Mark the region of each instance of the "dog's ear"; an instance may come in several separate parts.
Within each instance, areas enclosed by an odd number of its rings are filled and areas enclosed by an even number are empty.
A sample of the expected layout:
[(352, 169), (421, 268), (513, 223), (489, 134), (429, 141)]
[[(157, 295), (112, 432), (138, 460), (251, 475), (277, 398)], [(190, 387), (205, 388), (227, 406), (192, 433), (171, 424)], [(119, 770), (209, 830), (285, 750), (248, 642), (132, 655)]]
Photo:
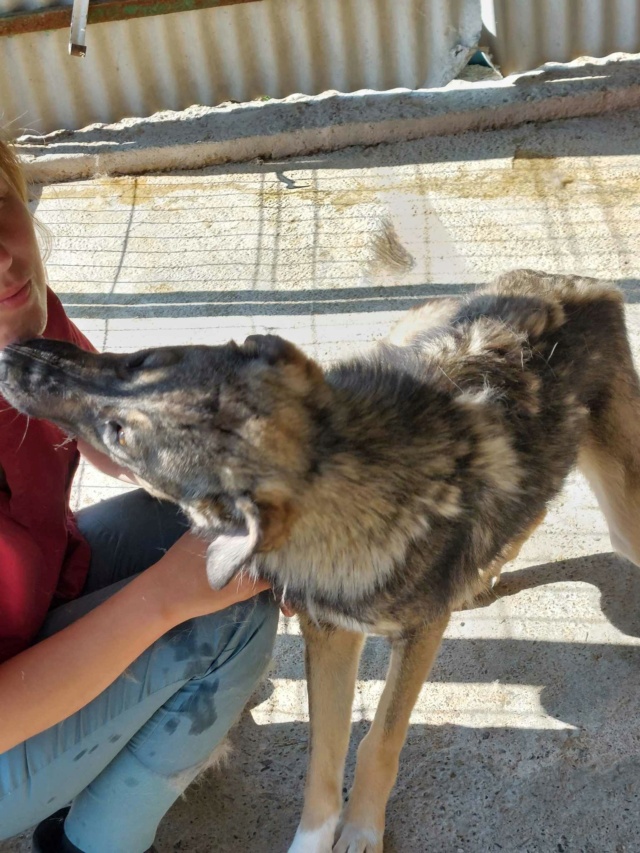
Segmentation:
[(242, 498), (236, 502), (236, 507), (243, 514), (244, 522), (238, 525), (233, 531), (219, 535), (208, 547), (206, 561), (207, 578), (212, 589), (221, 589), (249, 562), (255, 553), (263, 553), (278, 549), (286, 542), (295, 518), (293, 502), (285, 497), (272, 495), (263, 495), (254, 502), (247, 498)]
[(248, 499), (240, 499), (236, 505), (244, 517), (244, 522), (239, 524), (233, 531), (221, 534), (212, 541), (207, 550), (206, 561), (206, 567), (208, 582), (212, 589), (217, 590), (225, 586), (249, 561), (255, 552), (260, 538), (260, 518), (258, 508)]
[(240, 349), (249, 357), (259, 359), (271, 366), (279, 366), (285, 369), (290, 377), (296, 377), (314, 386), (324, 383), (324, 378), (321, 368), (292, 343), (276, 335), (253, 335), (246, 338)]
[(306, 360), (306, 356), (293, 344), (279, 336), (270, 334), (264, 335), (255, 334), (247, 337), (241, 347), (242, 351), (248, 356), (262, 359), (271, 365), (295, 362)]

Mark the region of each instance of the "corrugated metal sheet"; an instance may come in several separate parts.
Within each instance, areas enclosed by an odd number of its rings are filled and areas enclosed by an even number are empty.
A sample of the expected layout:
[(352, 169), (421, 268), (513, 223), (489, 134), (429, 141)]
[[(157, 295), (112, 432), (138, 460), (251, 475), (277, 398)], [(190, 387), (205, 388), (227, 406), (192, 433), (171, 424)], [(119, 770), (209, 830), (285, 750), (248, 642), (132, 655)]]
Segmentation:
[(529, 70), (549, 61), (566, 62), (581, 56), (604, 57), (616, 52), (640, 52), (640, 0), (482, 0), (482, 14), (485, 31), (482, 40), (490, 49), (493, 58), (503, 74)]
[(87, 56), (83, 59), (68, 57), (68, 30), (28, 33), (3, 38), (0, 47), (0, 110), (16, 130), (47, 132), (60, 128), (77, 129), (93, 122), (111, 122), (127, 116), (145, 116), (164, 109), (181, 110), (195, 103), (213, 105), (229, 100), (246, 101), (265, 96), (280, 98), (297, 92), (312, 95), (328, 90), (353, 91), (363, 88), (379, 90), (441, 86), (453, 78), (472, 54), (481, 30), (480, 10), (477, 0), (263, 0), (259, 2), (89, 26), (87, 33)]

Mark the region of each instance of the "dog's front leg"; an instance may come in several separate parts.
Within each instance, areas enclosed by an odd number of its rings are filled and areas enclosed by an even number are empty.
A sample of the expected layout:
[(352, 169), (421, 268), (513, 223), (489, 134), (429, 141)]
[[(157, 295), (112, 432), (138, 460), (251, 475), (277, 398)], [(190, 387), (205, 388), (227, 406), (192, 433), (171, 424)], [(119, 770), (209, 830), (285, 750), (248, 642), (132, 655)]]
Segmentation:
[(384, 689), (371, 728), (359, 746), (354, 783), (337, 842), (334, 848), (335, 853), (382, 853), (386, 805), (397, 775), (400, 752), (404, 743), (411, 713), (440, 646), (443, 633), (449, 621), (448, 615), (403, 639), (393, 641), (390, 664)]
[(310, 753), (305, 792), (304, 808), (298, 829), (289, 853), (329, 853), (333, 850), (334, 837), (342, 806), (342, 783), (345, 758), (349, 740), (351, 713), (359, 660), (365, 635), (337, 629), (319, 627), (305, 617), (301, 617), (301, 624), (306, 644), (306, 663), (310, 721)]

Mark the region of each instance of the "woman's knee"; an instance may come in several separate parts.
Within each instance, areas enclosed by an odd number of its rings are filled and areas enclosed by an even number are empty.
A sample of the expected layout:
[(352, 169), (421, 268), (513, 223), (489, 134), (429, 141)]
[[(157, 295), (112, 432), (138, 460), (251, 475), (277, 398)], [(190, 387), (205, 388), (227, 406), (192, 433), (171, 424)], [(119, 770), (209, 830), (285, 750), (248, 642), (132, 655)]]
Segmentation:
[(180, 690), (164, 704), (144, 728), (132, 739), (130, 746), (139, 761), (152, 771), (168, 777), (199, 765), (222, 739), (239, 716), (266, 670), (270, 661), (277, 628), (279, 610), (271, 594), (266, 594), (240, 605), (184, 625), (171, 654), (182, 657), (186, 679)]
[(269, 662), (277, 629), (279, 611), (272, 595), (267, 592), (221, 611), (186, 622), (169, 632), (160, 642), (179, 669), (181, 679), (203, 678), (214, 670), (233, 669), (246, 671), (247, 678), (258, 677)]

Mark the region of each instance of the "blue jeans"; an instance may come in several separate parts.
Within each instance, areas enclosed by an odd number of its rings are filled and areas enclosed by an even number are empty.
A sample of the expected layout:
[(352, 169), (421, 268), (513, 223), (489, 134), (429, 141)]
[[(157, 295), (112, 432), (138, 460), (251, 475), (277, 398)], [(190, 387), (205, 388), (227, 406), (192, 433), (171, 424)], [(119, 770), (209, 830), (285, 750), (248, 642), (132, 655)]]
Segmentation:
[[(64, 828), (69, 839), (85, 853), (141, 853), (152, 845), (160, 819), (200, 771), (241, 712), (269, 662), (277, 626), (278, 609), (269, 592), (219, 613), (181, 624), (150, 647), (110, 687), (75, 715), (0, 755), (0, 840), (25, 830), (72, 801), (72, 807)], [(43, 629), (43, 637), (60, 630), (110, 596), (136, 574), (153, 564), (187, 527), (184, 520), (173, 506), (155, 500), (140, 490), (92, 506), (78, 514), (79, 527), (92, 546), (91, 570), (82, 597), (51, 612)]]

